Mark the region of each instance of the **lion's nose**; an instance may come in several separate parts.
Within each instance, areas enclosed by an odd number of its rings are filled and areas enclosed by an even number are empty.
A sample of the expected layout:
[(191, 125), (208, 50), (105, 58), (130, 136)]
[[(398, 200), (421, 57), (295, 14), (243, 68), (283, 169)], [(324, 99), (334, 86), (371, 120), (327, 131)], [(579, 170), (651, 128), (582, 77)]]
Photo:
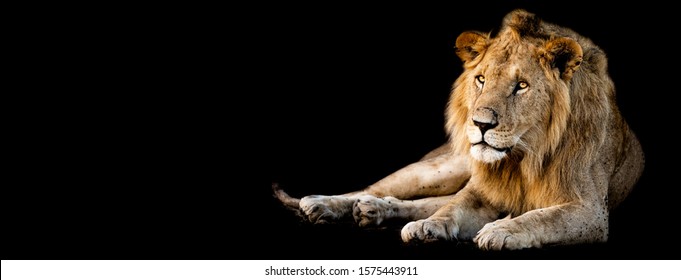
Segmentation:
[(499, 124), (495, 123), (489, 123), (479, 122), (474, 120), (473, 123), (477, 126), (478, 126), (482, 134), (484, 135), (486, 131), (495, 127)]
[(481, 108), (478, 108), (475, 113), (472, 119), (473, 123), (478, 127), (483, 135), (484, 135), (486, 131), (495, 127), (498, 125), (497, 116), (497, 112), (490, 108), (485, 107)]

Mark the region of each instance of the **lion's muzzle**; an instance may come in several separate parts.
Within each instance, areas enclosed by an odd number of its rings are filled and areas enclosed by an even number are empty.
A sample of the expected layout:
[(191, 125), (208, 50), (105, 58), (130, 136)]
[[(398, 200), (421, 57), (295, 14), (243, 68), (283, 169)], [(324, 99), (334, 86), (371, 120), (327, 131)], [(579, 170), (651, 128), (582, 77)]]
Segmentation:
[(475, 110), (471, 119), (473, 125), (469, 125), (467, 130), (470, 143), (472, 144), (470, 152), (473, 158), (480, 161), (490, 163), (500, 160), (510, 152), (512, 145), (505, 145), (509, 142), (502, 140), (498, 132), (493, 129), (499, 126), (499, 117), (497, 112), (493, 109), (489, 107), (481, 107)]

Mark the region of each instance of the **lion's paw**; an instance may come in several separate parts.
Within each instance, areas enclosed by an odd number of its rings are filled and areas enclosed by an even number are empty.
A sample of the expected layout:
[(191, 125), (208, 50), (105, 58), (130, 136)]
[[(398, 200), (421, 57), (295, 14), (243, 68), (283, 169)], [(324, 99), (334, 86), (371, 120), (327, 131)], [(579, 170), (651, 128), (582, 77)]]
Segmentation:
[(515, 250), (532, 247), (532, 243), (528, 235), (526, 234), (519, 233), (518, 230), (514, 230), (514, 222), (507, 220), (500, 220), (486, 224), (482, 229), (481, 229), (473, 240), (478, 246), (480, 248), (484, 250), (503, 250), (501, 249)]
[(374, 226), (378, 226), (386, 219), (395, 216), (397, 211), (399, 211), (398, 206), (399, 200), (392, 197), (378, 198), (370, 195), (366, 195), (355, 200), (353, 207), (353, 217), (360, 227)]
[(312, 195), (301, 198), (299, 206), (310, 222), (317, 224), (324, 224), (338, 221), (348, 217), (352, 209), (354, 200), (345, 197), (335, 196), (330, 196)]
[(451, 219), (445, 218), (430, 218), (411, 222), (404, 226), (401, 232), (401, 237), (404, 242), (431, 242), (441, 240), (449, 241), (455, 239), (458, 233), (458, 226)]

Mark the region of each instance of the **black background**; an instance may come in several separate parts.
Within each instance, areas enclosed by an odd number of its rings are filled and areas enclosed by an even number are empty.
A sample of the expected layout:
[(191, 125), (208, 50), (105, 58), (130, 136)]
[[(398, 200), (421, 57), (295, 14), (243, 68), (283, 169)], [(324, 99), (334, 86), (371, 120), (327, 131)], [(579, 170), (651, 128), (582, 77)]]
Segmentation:
[[(136, 13), (133, 8), (98, 19), (99, 14), (68, 24), (68, 28), (41, 29), (46, 33), (71, 30), (59, 36), (66, 59), (57, 51), (44, 56), (75, 68), (72, 72), (57, 72), (59, 84), (43, 84), (51, 92), (70, 91), (27, 100), (26, 125), (20, 125), (18, 156), (8, 173), (18, 179), (8, 181), (3, 196), (3, 259), (511, 259), (668, 259), (678, 246), (674, 230), (669, 227), (675, 218), (678, 182), (671, 180), (674, 164), (664, 159), (676, 156), (678, 145), (668, 140), (675, 121), (671, 104), (678, 64), (674, 62), (676, 50), (667, 42), (677, 21), (670, 8), (647, 1), (642, 5), (598, 6), (590, 1), (546, 4), (532, 0), (445, 4), (265, 5), (254, 7), (152, 7)], [(611, 215), (610, 243), (496, 253), (480, 252), (470, 244), (403, 245), (399, 238), (399, 226), (381, 230), (363, 230), (350, 225), (315, 226), (303, 223), (271, 197), (270, 183), (277, 182), (292, 195), (337, 194), (361, 189), (417, 159), (445, 141), (444, 109), (452, 83), (462, 70), (453, 48), (456, 37), (465, 30), (496, 31), (504, 15), (515, 8), (524, 8), (548, 21), (569, 27), (591, 39), (609, 55), (609, 71), (615, 83), (621, 112), (640, 139), (646, 154), (646, 171), (628, 200)]]

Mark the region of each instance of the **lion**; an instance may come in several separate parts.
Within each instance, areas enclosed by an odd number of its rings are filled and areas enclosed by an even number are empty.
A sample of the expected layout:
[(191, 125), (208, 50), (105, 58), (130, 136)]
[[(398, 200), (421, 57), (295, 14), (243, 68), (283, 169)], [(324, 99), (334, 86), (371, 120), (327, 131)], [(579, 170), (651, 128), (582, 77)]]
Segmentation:
[(644, 168), (644, 155), (641, 145), (619, 112), (615, 98), (615, 87), (607, 71), (606, 54), (590, 40), (569, 29), (545, 22), (533, 14), (523, 10), (515, 10), (506, 15), (497, 35), (472, 31), (464, 32), (456, 39), (455, 51), (463, 63), (463, 72), (454, 83), (445, 114), (449, 141), (418, 161), (403, 168), (360, 191), (332, 196), (312, 195), (297, 199), (289, 196), (274, 183), (275, 194), (284, 205), (300, 211), (311, 223), (330, 223), (352, 218), (361, 227), (378, 226), (390, 220), (405, 219), (409, 221), (400, 231), (403, 242), (471, 241), (484, 250), (539, 248), (544, 246), (607, 242), (610, 211), (623, 201), (632, 190)]

